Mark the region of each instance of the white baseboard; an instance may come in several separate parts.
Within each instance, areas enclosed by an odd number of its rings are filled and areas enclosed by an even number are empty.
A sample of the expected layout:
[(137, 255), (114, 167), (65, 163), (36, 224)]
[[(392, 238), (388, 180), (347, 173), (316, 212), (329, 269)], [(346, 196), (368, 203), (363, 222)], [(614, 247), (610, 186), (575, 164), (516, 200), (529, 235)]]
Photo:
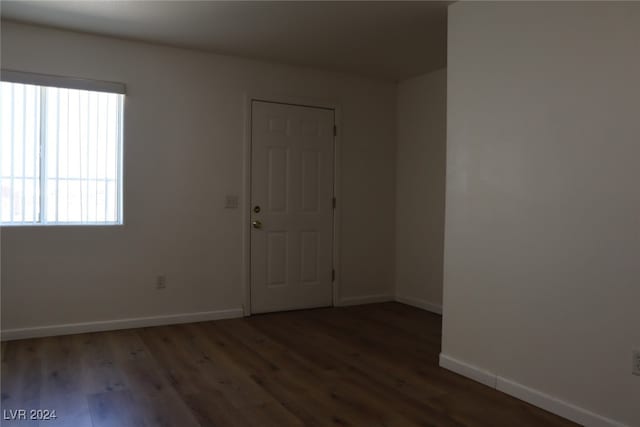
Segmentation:
[(437, 304), (432, 303), (425, 300), (416, 298), (400, 296), (396, 295), (395, 300), (398, 302), (418, 308), (437, 314), (442, 315), (442, 306)]
[(511, 380), (499, 376), (490, 372), (440, 353), (440, 366), (454, 372), (488, 386), (547, 411), (587, 427), (628, 427), (621, 423), (559, 399)]
[(165, 325), (207, 321), (243, 317), (243, 312), (242, 308), (231, 309), (203, 312), (176, 314), (148, 317), (122, 319), (66, 324), (4, 330), (1, 331), (1, 340), (4, 341), (33, 338), (73, 334), (135, 328)]
[(440, 366), (492, 388), (496, 388), (497, 378), (495, 374), (481, 369), (474, 366), (450, 357), (442, 353), (441, 352), (439, 359)]
[(384, 294), (378, 294), (376, 295), (361, 296), (355, 297), (351, 297), (341, 298), (336, 306), (347, 306), (367, 304), (385, 302), (390, 302), (395, 300), (394, 295)]

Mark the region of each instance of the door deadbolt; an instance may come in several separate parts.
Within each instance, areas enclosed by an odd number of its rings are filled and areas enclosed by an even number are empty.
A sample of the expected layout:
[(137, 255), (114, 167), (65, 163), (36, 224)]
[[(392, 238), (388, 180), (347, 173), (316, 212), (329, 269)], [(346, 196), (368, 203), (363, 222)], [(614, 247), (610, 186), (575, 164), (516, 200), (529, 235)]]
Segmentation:
[(261, 210), (260, 206), (255, 206), (253, 210), (254, 212), (255, 213), (259, 213)]

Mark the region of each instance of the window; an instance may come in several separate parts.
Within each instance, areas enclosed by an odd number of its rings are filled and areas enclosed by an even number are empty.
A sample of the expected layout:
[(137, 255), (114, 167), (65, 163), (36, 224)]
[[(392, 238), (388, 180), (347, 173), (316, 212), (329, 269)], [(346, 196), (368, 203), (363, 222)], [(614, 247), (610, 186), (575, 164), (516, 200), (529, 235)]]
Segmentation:
[(122, 146), (123, 86), (116, 84), (3, 71), (0, 87), (0, 225), (51, 225), (122, 224)]

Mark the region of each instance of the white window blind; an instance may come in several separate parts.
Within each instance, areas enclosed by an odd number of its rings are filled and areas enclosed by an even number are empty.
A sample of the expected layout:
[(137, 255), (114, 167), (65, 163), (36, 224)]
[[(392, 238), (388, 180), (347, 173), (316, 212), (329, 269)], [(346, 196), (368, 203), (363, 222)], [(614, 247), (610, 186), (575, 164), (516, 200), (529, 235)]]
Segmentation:
[(123, 95), (118, 93), (35, 85), (2, 81), (0, 87), (0, 219), (1, 225), (122, 224), (122, 129)]

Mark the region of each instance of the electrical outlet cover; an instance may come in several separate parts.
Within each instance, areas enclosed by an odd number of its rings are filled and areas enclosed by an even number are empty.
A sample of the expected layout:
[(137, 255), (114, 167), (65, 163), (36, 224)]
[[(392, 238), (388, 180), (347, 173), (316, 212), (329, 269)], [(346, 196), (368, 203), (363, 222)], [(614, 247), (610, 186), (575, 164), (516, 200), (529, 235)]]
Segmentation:
[(167, 288), (166, 287), (166, 276), (160, 275), (162, 276), (157, 276), (156, 283), (156, 289), (160, 289), (159, 290)]
[(636, 375), (640, 376), (640, 349), (634, 349), (632, 352), (632, 372), (635, 376)]

